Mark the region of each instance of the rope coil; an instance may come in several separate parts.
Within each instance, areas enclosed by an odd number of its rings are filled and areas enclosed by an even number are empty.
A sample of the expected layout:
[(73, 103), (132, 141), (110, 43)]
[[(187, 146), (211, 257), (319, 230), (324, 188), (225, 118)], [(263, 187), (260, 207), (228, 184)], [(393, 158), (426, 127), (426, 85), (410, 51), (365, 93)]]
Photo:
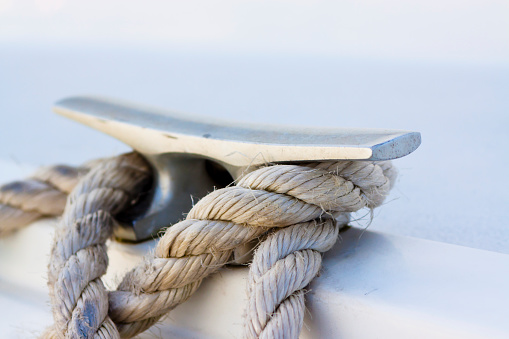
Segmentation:
[[(321, 253), (331, 248), (337, 240), (339, 229), (348, 223), (348, 213), (364, 208), (373, 209), (382, 203), (395, 181), (396, 173), (390, 162), (355, 162), (349, 161), (314, 163), (298, 165), (276, 165), (260, 168), (246, 175), (234, 186), (213, 191), (195, 205), (184, 220), (168, 228), (157, 244), (154, 254), (146, 259), (125, 276), (115, 291), (106, 292), (101, 280), (108, 263), (105, 242), (111, 236), (117, 214), (133, 205), (151, 174), (149, 166), (136, 152), (98, 162), (79, 182), (69, 196), (62, 218), (57, 229), (49, 267), (48, 281), (55, 325), (45, 333), (45, 337), (66, 338), (130, 338), (154, 325), (159, 319), (188, 298), (197, 290), (203, 279), (231, 261), (234, 250), (255, 240), (264, 238), (256, 249), (248, 277), (248, 302), (245, 318), (245, 335), (249, 338), (297, 338), (301, 330), (304, 316), (304, 289), (318, 273), (321, 266)], [(0, 188), (0, 211), (12, 200), (2, 200), (2, 188)]]

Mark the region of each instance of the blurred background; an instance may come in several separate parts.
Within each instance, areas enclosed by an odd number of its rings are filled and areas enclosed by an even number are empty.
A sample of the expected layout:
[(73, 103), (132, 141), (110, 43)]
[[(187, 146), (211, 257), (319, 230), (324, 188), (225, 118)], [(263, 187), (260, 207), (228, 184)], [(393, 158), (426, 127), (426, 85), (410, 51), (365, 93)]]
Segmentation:
[(509, 92), (509, 2), (504, 0), (384, 0), (341, 1), (285, 0), (153, 1), (113, 0), (0, 0), (0, 182), (26, 176), (37, 166), (56, 163), (78, 164), (90, 158), (113, 155), (129, 149), (108, 137), (53, 114), (50, 108), (55, 101), (70, 95), (92, 94), (128, 100), (154, 106), (229, 120), (310, 126), (366, 127), (412, 130), (422, 132), (423, 143), (415, 153), (396, 161), (400, 171), (397, 187), (385, 205), (376, 211), (374, 222), (363, 216), (355, 225), (374, 230), (429, 239), (509, 254), (508, 202)]

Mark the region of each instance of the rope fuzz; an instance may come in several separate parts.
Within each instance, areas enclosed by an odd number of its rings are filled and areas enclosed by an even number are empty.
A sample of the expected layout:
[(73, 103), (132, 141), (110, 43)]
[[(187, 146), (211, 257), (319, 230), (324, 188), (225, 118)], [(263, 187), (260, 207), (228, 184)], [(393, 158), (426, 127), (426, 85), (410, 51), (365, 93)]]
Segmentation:
[(196, 290), (203, 279), (230, 261), (234, 249), (247, 244), (262, 236), (273, 228), (281, 228), (263, 242), (256, 253), (249, 279), (249, 307), (246, 316), (246, 335), (253, 338), (278, 336), (288, 338), (297, 337), (302, 325), (304, 313), (304, 299), (303, 288), (317, 275), (321, 262), (320, 252), (326, 251), (336, 242), (338, 229), (347, 223), (348, 213), (364, 207), (373, 208), (382, 203), (395, 178), (395, 172), (389, 163), (347, 162), (338, 162), (325, 164), (293, 165), (278, 165), (261, 168), (245, 176), (235, 186), (216, 190), (200, 200), (191, 210), (185, 220), (168, 228), (158, 243), (153, 257), (146, 258), (144, 262), (126, 275), (116, 291), (110, 292), (110, 315), (117, 325), (122, 337), (131, 337), (153, 325), (159, 318), (184, 301)]
[(48, 286), (55, 323), (53, 329), (46, 332), (46, 337), (69, 338), (119, 338), (117, 328), (108, 315), (108, 294), (101, 280), (101, 276), (105, 273), (108, 263), (105, 242), (111, 236), (115, 222), (113, 216), (135, 203), (137, 198), (136, 194), (145, 186), (150, 178), (150, 169), (141, 156), (135, 153), (131, 153), (102, 162), (90, 171), (74, 189), (68, 198), (64, 213), (56, 231), (48, 269)]
[[(186, 219), (168, 228), (159, 241), (154, 252), (125, 276), (115, 291), (106, 292), (101, 280), (108, 263), (105, 242), (111, 236), (116, 214), (132, 206), (151, 176), (150, 169), (141, 156), (134, 153), (99, 162), (74, 189), (68, 198), (63, 217), (56, 232), (49, 268), (48, 281), (55, 325), (45, 332), (44, 338), (129, 338), (145, 331), (171, 310), (189, 298), (199, 287), (203, 279), (231, 261), (234, 251), (257, 240), (261, 242), (255, 252), (248, 279), (248, 303), (245, 318), (245, 334), (247, 338), (297, 338), (302, 328), (305, 308), (304, 297), (306, 287), (319, 272), (323, 253), (332, 247), (337, 240), (339, 229), (348, 223), (348, 214), (363, 208), (373, 209), (383, 203), (396, 178), (396, 172), (390, 162), (356, 162), (348, 161), (269, 166), (257, 169), (241, 178), (235, 186), (216, 190), (200, 200), (189, 212)], [(57, 208), (50, 212), (37, 209), (34, 202), (26, 210), (34, 213), (24, 221), (45, 215), (55, 215), (61, 211), (64, 192), (53, 193)], [(2, 193), (3, 186), (0, 191), (0, 213), (6, 201), (12, 205), (18, 200)], [(31, 197), (19, 198), (19, 207)], [(76, 180), (68, 185), (69, 190), (76, 185)]]
[(340, 228), (348, 223), (347, 215), (343, 215), (343, 220), (339, 222), (331, 219), (320, 222), (314, 221), (301, 223), (284, 228), (272, 234), (259, 246), (253, 259), (248, 278), (248, 302), (245, 327), (246, 338), (297, 338), (301, 330), (304, 316), (304, 289), (318, 273), (321, 266), (322, 257), (321, 253), (330, 249), (336, 242)]

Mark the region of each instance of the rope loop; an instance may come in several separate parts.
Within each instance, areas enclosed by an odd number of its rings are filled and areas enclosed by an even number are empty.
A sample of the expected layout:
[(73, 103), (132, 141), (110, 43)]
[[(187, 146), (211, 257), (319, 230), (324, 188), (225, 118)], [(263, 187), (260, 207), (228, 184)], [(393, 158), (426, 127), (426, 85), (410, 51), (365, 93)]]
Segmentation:
[[(161, 317), (186, 300), (198, 289), (203, 279), (231, 261), (235, 250), (258, 241), (248, 276), (248, 298), (244, 329), (246, 338), (298, 338), (303, 325), (305, 305), (305, 289), (320, 271), (323, 253), (337, 242), (339, 229), (349, 222), (349, 213), (364, 208), (372, 209), (381, 205), (395, 182), (396, 171), (390, 162), (345, 161), (265, 166), (248, 173), (233, 186), (215, 190), (200, 200), (188, 213), (186, 219), (166, 229), (156, 246), (155, 251), (127, 274), (114, 291), (107, 292), (101, 280), (108, 264), (105, 242), (111, 237), (116, 215), (130, 208), (144, 190), (152, 175), (150, 167), (139, 154), (132, 153), (95, 162), (91, 169), (52, 168), (25, 182), (0, 187), (0, 221), (8, 220), (0, 234), (4, 234), (41, 216), (63, 214), (55, 235), (48, 272), (48, 284), (55, 324), (43, 334), (44, 338), (130, 338), (144, 331), (158, 322)], [(68, 195), (65, 210), (62, 200)]]

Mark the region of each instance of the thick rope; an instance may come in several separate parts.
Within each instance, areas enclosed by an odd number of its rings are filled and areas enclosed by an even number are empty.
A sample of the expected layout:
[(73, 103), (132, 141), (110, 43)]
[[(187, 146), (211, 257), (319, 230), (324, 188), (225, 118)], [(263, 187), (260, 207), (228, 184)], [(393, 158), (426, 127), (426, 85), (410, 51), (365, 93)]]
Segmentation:
[(272, 234), (258, 247), (251, 266), (248, 279), (248, 293), (249, 297), (245, 327), (246, 337), (251, 338), (297, 338), (301, 330), (304, 317), (304, 289), (318, 273), (321, 266), (321, 253), (330, 249), (336, 243), (339, 229), (349, 221), (345, 213), (343, 219), (340, 223), (330, 219), (320, 222), (314, 221), (297, 224), (282, 229)]
[(55, 323), (53, 329), (45, 333), (46, 337), (69, 338), (119, 338), (117, 328), (108, 315), (108, 296), (100, 277), (106, 272), (108, 261), (105, 244), (106, 240), (111, 236), (115, 222), (113, 217), (127, 207), (137, 203), (138, 194), (151, 178), (150, 168), (136, 152), (102, 162), (91, 170), (70, 194), (62, 219), (56, 231), (48, 269), (48, 284)]
[(22, 181), (18, 181), (7, 184), (0, 187), (0, 237), (4, 237), (12, 232), (25, 226), (42, 217), (52, 217), (62, 215), (68, 195), (81, 179), (89, 170), (89, 166), (73, 167), (62, 165), (58, 165), (40, 169), (32, 177)]
[[(278, 165), (259, 169), (247, 175), (235, 186), (214, 191), (199, 201), (191, 210), (185, 220), (170, 227), (159, 241), (153, 257), (147, 258), (144, 263), (128, 273), (116, 291), (110, 293), (110, 315), (117, 324), (122, 337), (131, 337), (151, 326), (163, 315), (188, 298), (206, 276), (214, 272), (229, 261), (233, 250), (237, 247), (250, 242), (265, 233), (269, 228), (284, 227), (321, 218), (330, 219), (331, 215), (340, 216), (345, 221), (344, 212), (354, 211), (364, 207), (372, 208), (380, 204), (390, 188), (390, 179), (386, 174), (392, 171), (390, 164), (375, 165), (371, 163), (360, 163), (350, 162), (346, 164), (327, 164), (330, 168), (324, 169), (314, 163), (308, 167), (292, 165)], [(302, 296), (296, 299), (291, 295), (295, 295), (315, 276), (320, 264), (316, 257), (312, 270), (294, 292), (291, 288), (289, 304), (294, 305), (292, 309), (286, 304), (287, 313), (304, 315), (304, 310), (295, 307), (303, 307)], [(328, 245), (316, 245), (318, 251), (328, 249), (336, 240), (338, 226), (334, 224)], [(340, 177), (337, 167), (341, 165), (350, 180)], [(295, 241), (312, 246), (304, 236)], [(258, 314), (247, 313), (248, 322)], [(316, 221), (305, 226), (324, 225)], [(257, 295), (249, 299), (262, 299), (266, 297)], [(330, 230), (332, 221), (325, 221)], [(277, 259), (282, 256), (276, 251)], [(271, 312), (263, 315), (272, 317)], [(295, 328), (292, 333), (298, 332)]]
[[(248, 174), (234, 186), (214, 191), (199, 201), (192, 209), (185, 220), (168, 228), (156, 247), (155, 253), (126, 275), (116, 290), (109, 293), (109, 300), (100, 278), (106, 270), (107, 258), (104, 243), (111, 234), (115, 214), (130, 206), (150, 174), (147, 166), (139, 156), (132, 154), (107, 161), (90, 172), (71, 194), (61, 223), (56, 235), (49, 272), (49, 284), (56, 326), (46, 333), (47, 337), (85, 337), (118, 338), (117, 328), (122, 337), (132, 337), (153, 325), (167, 312), (186, 300), (198, 287), (203, 279), (230, 261), (233, 250), (259, 238), (272, 228), (287, 227), (271, 234), (256, 253), (249, 279), (249, 305), (246, 317), (246, 333), (248, 337), (297, 337), (302, 325), (304, 313), (304, 289), (318, 272), (321, 261), (320, 253), (332, 246), (336, 240), (339, 227), (346, 222), (346, 213), (366, 207), (372, 209), (382, 203), (394, 181), (395, 172), (389, 162), (376, 163), (347, 161), (296, 165), (277, 165), (262, 168)], [(342, 220), (339, 224), (333, 221), (334, 216)]]
[(255, 189), (262, 189), (294, 196), (311, 204), (318, 205), (335, 216), (337, 220), (330, 220), (305, 222), (281, 229), (269, 236), (257, 249), (251, 267), (248, 280), (248, 306), (246, 315), (245, 332), (247, 338), (298, 338), (304, 320), (304, 289), (318, 273), (321, 266), (321, 253), (329, 250), (336, 242), (339, 229), (348, 222), (348, 214), (339, 212), (352, 212), (365, 207), (372, 209), (380, 205), (393, 185), (396, 178), (396, 171), (389, 162), (374, 163), (346, 161), (342, 162), (309, 164), (305, 167), (275, 166), (264, 172), (256, 171), (246, 176), (238, 183)]

